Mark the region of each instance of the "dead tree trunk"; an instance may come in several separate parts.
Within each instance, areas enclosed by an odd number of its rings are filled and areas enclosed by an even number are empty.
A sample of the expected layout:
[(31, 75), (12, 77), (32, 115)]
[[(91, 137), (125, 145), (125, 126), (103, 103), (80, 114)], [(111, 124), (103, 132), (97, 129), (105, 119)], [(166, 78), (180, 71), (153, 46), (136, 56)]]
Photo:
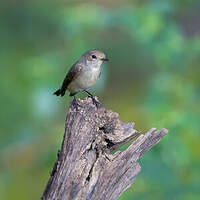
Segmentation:
[[(150, 129), (147, 133), (140, 135), (140, 131), (133, 129), (135, 123), (125, 123), (120, 121), (118, 114), (104, 108), (97, 109), (90, 98), (86, 98), (85, 100), (78, 100), (79, 108), (78, 112), (72, 104), (71, 104), (68, 111), (66, 120), (64, 136), (61, 149), (58, 154), (58, 158), (52, 171), (51, 176), (41, 199), (44, 200), (116, 200), (133, 182), (137, 174), (140, 172), (141, 168), (137, 160), (146, 152), (159, 142), (162, 137), (169, 132), (165, 129), (158, 130), (155, 128)], [(135, 139), (129, 147), (123, 152), (117, 151), (114, 155), (110, 153), (118, 147), (135, 138)]]

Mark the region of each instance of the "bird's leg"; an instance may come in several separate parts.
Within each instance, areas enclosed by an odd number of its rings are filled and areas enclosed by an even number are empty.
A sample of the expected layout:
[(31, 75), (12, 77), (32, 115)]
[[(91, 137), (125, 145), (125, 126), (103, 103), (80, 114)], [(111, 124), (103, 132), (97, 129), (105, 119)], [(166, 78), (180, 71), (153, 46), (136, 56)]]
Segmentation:
[(92, 98), (94, 98), (92, 94), (86, 90), (83, 90)]
[(91, 97), (94, 104), (95, 104), (97, 108), (100, 108), (104, 106), (100, 103), (100, 102), (96, 100), (94, 96), (89, 92), (87, 90), (83, 90), (89, 95), (90, 99)]

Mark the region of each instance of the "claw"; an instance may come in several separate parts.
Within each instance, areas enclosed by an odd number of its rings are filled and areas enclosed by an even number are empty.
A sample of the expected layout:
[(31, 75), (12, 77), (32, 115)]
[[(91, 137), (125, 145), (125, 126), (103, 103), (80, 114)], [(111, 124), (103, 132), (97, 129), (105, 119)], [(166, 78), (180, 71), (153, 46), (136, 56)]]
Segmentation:
[(78, 110), (78, 108), (79, 104), (78, 104), (76, 99), (74, 95), (74, 98), (72, 102), (72, 103), (75, 108), (77, 112)]
[(101, 108), (104, 107), (103, 104), (102, 104), (98, 101), (97, 101), (93, 95), (89, 92), (86, 90), (84, 90), (88, 95), (91, 99), (92, 97), (93, 105), (94, 103), (98, 110), (99, 109)]
[(101, 108), (104, 107), (103, 104), (96, 100), (95, 97), (91, 96), (90, 95), (91, 99), (92, 97), (93, 105), (94, 103), (98, 110), (99, 109)]

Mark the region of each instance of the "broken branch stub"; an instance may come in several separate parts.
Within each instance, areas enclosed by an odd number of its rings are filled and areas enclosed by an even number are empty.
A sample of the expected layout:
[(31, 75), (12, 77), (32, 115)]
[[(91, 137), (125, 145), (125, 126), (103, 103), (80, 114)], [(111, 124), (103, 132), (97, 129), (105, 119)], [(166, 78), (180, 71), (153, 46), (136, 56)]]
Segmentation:
[[(134, 129), (134, 123), (125, 123), (120, 121), (118, 114), (104, 108), (97, 109), (90, 98), (76, 101), (79, 103), (78, 112), (71, 102), (67, 115), (64, 136), (62, 143), (62, 146), (45, 190), (41, 199), (46, 200), (116, 200), (133, 182), (137, 174), (140, 172), (141, 168), (137, 160), (146, 152), (161, 140), (162, 137), (169, 132), (165, 129), (158, 130), (154, 128), (151, 129), (145, 134), (140, 135), (140, 131)], [(133, 139), (135, 139), (129, 147), (123, 152), (117, 151), (114, 155), (110, 153), (120, 146)]]

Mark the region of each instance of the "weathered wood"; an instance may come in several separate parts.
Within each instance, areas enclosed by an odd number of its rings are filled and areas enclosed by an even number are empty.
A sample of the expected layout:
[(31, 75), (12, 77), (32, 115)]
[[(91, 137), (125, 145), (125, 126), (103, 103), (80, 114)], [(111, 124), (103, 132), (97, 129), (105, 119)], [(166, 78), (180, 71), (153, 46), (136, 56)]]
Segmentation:
[[(66, 127), (61, 149), (58, 154), (58, 158), (55, 164), (43, 195), (41, 199), (46, 200), (116, 200), (133, 182), (137, 174), (140, 172), (141, 168), (137, 160), (154, 145), (158, 143), (163, 136), (169, 132), (165, 129), (158, 130), (155, 128), (150, 129), (146, 134), (140, 134), (140, 131), (133, 129), (135, 123), (125, 123), (120, 121), (118, 114), (104, 108), (97, 109), (90, 98), (86, 98), (85, 100), (78, 100), (79, 110), (76, 110), (71, 102), (67, 115), (65, 127)], [(110, 153), (118, 147), (134, 138), (135, 138), (131, 145), (123, 152), (118, 151), (113, 155)]]

